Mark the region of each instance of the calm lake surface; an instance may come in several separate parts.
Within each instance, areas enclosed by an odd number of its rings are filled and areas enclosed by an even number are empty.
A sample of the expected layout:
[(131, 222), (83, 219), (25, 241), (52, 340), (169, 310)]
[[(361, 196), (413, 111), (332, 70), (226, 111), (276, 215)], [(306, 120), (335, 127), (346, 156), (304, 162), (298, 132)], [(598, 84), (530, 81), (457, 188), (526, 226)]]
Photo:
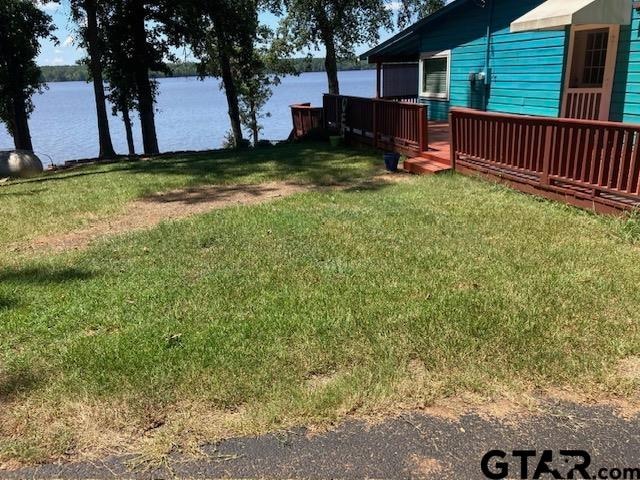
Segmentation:
[[(161, 78), (157, 104), (156, 123), (160, 151), (199, 150), (219, 148), (229, 127), (225, 97), (216, 78), (200, 81), (195, 78)], [(49, 83), (49, 89), (42, 94), (34, 96), (35, 110), (29, 122), (35, 151), (45, 164), (59, 164), (67, 160), (96, 157), (98, 153), (95, 107), (91, 85), (81, 82)], [(311, 102), (316, 106), (321, 105), (322, 95), (327, 89), (327, 80), (324, 72), (302, 74), (298, 77), (286, 77), (274, 91), (274, 95), (264, 111), (271, 113), (271, 117), (264, 119), (262, 137), (271, 140), (287, 139), (292, 127), (289, 105), (296, 103)], [(375, 71), (340, 72), (341, 93), (362, 96), (373, 96), (375, 92)], [(115, 149), (119, 153), (127, 153), (124, 128), (120, 118), (110, 117), (111, 133)], [(13, 143), (4, 126), (0, 125), (0, 150), (13, 148)], [(142, 151), (138, 120), (134, 118), (134, 132), (137, 151)]]

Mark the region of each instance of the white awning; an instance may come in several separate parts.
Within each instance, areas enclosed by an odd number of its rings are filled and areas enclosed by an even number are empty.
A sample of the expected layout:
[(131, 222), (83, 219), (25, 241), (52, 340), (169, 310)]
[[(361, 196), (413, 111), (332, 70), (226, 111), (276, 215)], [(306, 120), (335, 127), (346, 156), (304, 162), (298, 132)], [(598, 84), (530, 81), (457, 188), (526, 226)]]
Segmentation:
[(627, 25), (631, 23), (631, 2), (627, 0), (548, 0), (542, 4), (515, 21), (511, 25), (511, 32), (518, 32), (538, 30), (552, 30), (561, 29), (568, 25), (609, 24)]

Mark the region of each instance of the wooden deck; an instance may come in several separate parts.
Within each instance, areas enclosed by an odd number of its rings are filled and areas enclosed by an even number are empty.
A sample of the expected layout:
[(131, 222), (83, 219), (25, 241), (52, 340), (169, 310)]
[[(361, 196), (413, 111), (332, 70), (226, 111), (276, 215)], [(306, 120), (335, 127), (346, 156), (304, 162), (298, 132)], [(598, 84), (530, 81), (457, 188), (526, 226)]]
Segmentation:
[(380, 150), (402, 154), (411, 158), (416, 156), (428, 149), (428, 133), (427, 106), (417, 103), (404, 100), (400, 101), (325, 94), (323, 98), (323, 118), (326, 130), (331, 134), (341, 134), (348, 144), (357, 144), (371, 146)]
[(455, 170), (461, 173), (478, 175), (500, 181), (520, 190), (602, 213), (617, 213), (623, 210), (640, 209), (640, 126), (622, 123), (502, 114), (453, 107), (451, 111), (451, 151)]
[(405, 155), (404, 169), (410, 173), (428, 175), (455, 170), (461, 173), (481, 176), (504, 183), (523, 191), (600, 212), (613, 213), (640, 208), (640, 126), (621, 123), (503, 114), (460, 108), (451, 108), (450, 123), (427, 122), (427, 106), (413, 102), (330, 95), (324, 95), (322, 110), (305, 105), (293, 106), (294, 135), (304, 134), (321, 127), (330, 134), (342, 134), (348, 143), (367, 145), (383, 151), (392, 151)]
[(404, 163), (404, 169), (409, 172), (420, 175), (427, 175), (443, 173), (452, 170), (450, 158), (450, 135), (449, 124), (445, 122), (429, 122), (428, 128), (429, 132), (429, 147), (427, 151), (422, 152), (419, 156), (407, 159)]
[(322, 124), (329, 133), (342, 134), (347, 143), (366, 145), (385, 151), (393, 151), (404, 155), (409, 159), (404, 162), (404, 169), (415, 174), (435, 174), (452, 170), (450, 159), (449, 125), (445, 122), (429, 122), (427, 106), (412, 99), (389, 100), (324, 94), (322, 108), (313, 108), (308, 104), (292, 105), (292, 110), (294, 129), (292, 134), (293, 138), (300, 138)]

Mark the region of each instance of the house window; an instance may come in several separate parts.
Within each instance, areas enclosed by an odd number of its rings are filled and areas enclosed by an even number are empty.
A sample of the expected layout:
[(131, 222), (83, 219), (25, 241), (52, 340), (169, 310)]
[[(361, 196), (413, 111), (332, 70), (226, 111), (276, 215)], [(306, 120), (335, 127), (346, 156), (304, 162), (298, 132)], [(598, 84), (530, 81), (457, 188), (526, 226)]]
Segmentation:
[(423, 54), (421, 62), (421, 97), (437, 99), (449, 99), (449, 93), (450, 55), (449, 51), (436, 54)]

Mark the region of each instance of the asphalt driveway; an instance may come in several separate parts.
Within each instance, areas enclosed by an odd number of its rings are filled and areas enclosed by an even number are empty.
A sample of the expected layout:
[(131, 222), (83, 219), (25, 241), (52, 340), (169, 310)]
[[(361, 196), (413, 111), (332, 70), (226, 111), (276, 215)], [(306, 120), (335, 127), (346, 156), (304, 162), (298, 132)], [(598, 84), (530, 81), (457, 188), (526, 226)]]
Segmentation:
[[(373, 425), (360, 421), (347, 421), (326, 433), (313, 435), (303, 429), (276, 433), (254, 438), (235, 438), (202, 447), (203, 455), (198, 458), (175, 455), (161, 468), (146, 469), (140, 466), (132, 468), (137, 462), (134, 456), (111, 457), (95, 462), (42, 465), (11, 472), (0, 472), (0, 478), (12, 479), (35, 478), (49, 479), (174, 478), (377, 478), (394, 479), (417, 478), (452, 479), (487, 479), (481, 468), (482, 459), (489, 450), (501, 450), (508, 454), (503, 459), (493, 455), (485, 468), (498, 478), (522, 478), (522, 458), (527, 458), (527, 478), (534, 478), (537, 468), (541, 478), (554, 478), (553, 469), (565, 479), (573, 467), (586, 461), (582, 453), (571, 452), (577, 457), (561, 455), (561, 451), (574, 450), (583, 451), (590, 456), (591, 464), (585, 469), (592, 478), (625, 478), (615, 476), (640, 474), (630, 469), (640, 468), (640, 418), (621, 418), (609, 407), (576, 405), (567, 403), (547, 403), (541, 415), (493, 419), (469, 413), (456, 420), (417, 413), (404, 414)], [(583, 478), (582, 470), (575, 470), (573, 478)], [(525, 451), (512, 455), (513, 450)]]

